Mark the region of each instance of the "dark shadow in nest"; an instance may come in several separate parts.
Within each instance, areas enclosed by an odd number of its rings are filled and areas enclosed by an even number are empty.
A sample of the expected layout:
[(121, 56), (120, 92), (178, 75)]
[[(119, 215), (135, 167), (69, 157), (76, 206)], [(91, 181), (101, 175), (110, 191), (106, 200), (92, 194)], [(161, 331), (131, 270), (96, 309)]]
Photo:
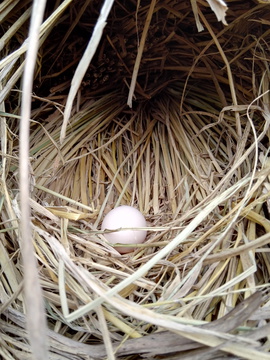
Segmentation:
[[(134, 95), (134, 102), (148, 101), (168, 88), (176, 86), (181, 83), (180, 95), (188, 78), (188, 87), (194, 86), (202, 90), (205, 96), (205, 90), (214, 88), (219, 97), (220, 108), (232, 104), (227, 102), (230, 89), (227, 79), (227, 70), (223, 60), (208, 30), (198, 32), (192, 9), (186, 2), (169, 2), (157, 2), (147, 35), (139, 68)], [(141, 1), (138, 7), (137, 1), (115, 1), (104, 30), (102, 38), (89, 67), (84, 77), (78, 94), (79, 102), (86, 98), (95, 98), (116, 90), (127, 98), (137, 54), (150, 4), (149, 1)], [(80, 0), (71, 3), (45, 42), (40, 52), (40, 65), (34, 85), (34, 92), (38, 97), (65, 103), (75, 71), (93, 32), (94, 27), (100, 14), (101, 5), (100, 1), (89, 1), (81, 15), (80, 11), (84, 6), (85, 2)], [(202, 11), (214, 34), (219, 34), (218, 40), (223, 48), (229, 61), (237, 57), (241, 53), (243, 45), (247, 45), (251, 40), (247, 34), (253, 34), (258, 38), (263, 32), (262, 25), (248, 19), (238, 22), (221, 36), (224, 25), (217, 21), (216, 17), (210, 8), (200, 5)], [(254, 64), (254, 70), (237, 60), (230, 63), (231, 68), (235, 78), (235, 91), (239, 100), (243, 103), (248, 103), (252, 92), (250, 78), (252, 71), (256, 70), (257, 77), (265, 70)], [(243, 3), (238, 1), (228, 11), (227, 21), (231, 24), (238, 16), (239, 10), (243, 11)], [(245, 3), (246, 11), (255, 6), (253, 0)], [(40, 106), (40, 101), (34, 101), (33, 106), (34, 110)], [(47, 16), (54, 10), (48, 6)], [(246, 53), (241, 56), (252, 57), (252, 54)]]
[[(135, 93), (136, 100), (143, 99), (147, 100), (159, 93), (172, 82), (186, 78), (189, 70), (198, 51), (192, 42), (207, 41), (211, 38), (208, 33), (198, 34), (195, 21), (190, 22), (191, 9), (185, 5), (176, 3), (172, 4), (166, 3), (159, 3), (156, 7), (147, 35), (138, 75)], [(149, 5), (149, 1), (141, 1), (138, 10), (136, 2), (125, 1), (120, 3), (116, 1), (109, 16), (100, 44), (84, 78), (80, 90), (82, 96), (95, 96), (106, 93), (117, 88), (124, 93), (128, 93), (139, 45), (144, 27)], [(89, 4), (82, 16), (78, 19), (79, 9), (83, 6), (83, 2), (75, 1), (67, 10), (44, 44), (41, 55), (41, 64), (40, 71), (36, 79), (34, 86), (35, 93), (41, 97), (54, 97), (67, 95), (74, 73), (90, 38), (99, 15), (100, 2), (94, 1)], [(221, 25), (217, 23), (213, 16), (213, 21), (217, 27), (217, 31), (221, 29)], [(206, 68), (198, 70), (205, 73)], [(193, 37), (194, 41), (189, 41)]]

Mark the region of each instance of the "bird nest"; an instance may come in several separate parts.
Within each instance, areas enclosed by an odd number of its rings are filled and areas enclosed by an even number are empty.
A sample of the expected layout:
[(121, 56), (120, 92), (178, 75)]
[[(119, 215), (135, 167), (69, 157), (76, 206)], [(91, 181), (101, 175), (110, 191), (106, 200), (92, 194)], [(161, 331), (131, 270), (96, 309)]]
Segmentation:
[[(0, 5), (2, 58), (0, 62), (1, 80), (0, 98), (2, 171), (1, 180), (1, 230), (0, 257), (1, 355), (3, 359), (26, 359), (39, 351), (40, 359), (180, 359), (239, 359), (269, 359), (269, 245), (270, 240), (269, 79), (270, 7), (253, 1), (228, 1), (227, 26), (221, 24), (207, 2), (147, 1), (116, 1), (108, 14), (104, 30), (84, 74), (78, 71), (89, 41), (93, 40), (102, 9), (100, 1), (60, 1), (47, 4), (44, 19), (39, 32), (39, 48), (34, 73), (30, 121), (29, 158), (19, 158), (25, 146), (19, 127), (24, 115), (21, 111), (24, 101), (19, 83), (24, 69), (32, 1), (5, 1)], [(103, 236), (100, 224), (107, 212), (119, 205), (133, 205), (145, 215), (148, 230), (146, 241), (129, 253), (121, 255)], [(29, 173), (30, 199), (23, 197), (22, 183), (19, 179), (19, 162)], [(24, 202), (32, 209), (28, 217), (32, 230), (29, 243), (23, 233)], [(37, 327), (45, 315), (47, 324), (40, 332)], [(27, 258), (33, 253), (36, 257), (34, 264)], [(42, 299), (42, 307), (36, 306), (36, 299)], [(38, 273), (38, 284), (30, 276)], [(76, 98), (70, 95), (76, 88)]]

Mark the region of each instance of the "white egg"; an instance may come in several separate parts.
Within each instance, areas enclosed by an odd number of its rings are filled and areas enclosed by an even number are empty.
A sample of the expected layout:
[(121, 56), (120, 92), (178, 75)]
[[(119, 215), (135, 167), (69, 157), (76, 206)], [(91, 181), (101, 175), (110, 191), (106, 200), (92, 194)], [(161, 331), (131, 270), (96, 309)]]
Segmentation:
[[(110, 211), (105, 217), (102, 223), (101, 228), (103, 230), (120, 230), (114, 232), (108, 233), (104, 233), (104, 236), (109, 243), (114, 244), (136, 244), (143, 243), (146, 237), (147, 231), (143, 230), (121, 230), (121, 228), (137, 228), (146, 227), (146, 221), (144, 217), (140, 211), (130, 206), (123, 205), (116, 208)], [(130, 252), (134, 250), (134, 248), (117, 246), (115, 249), (121, 253), (126, 253)]]

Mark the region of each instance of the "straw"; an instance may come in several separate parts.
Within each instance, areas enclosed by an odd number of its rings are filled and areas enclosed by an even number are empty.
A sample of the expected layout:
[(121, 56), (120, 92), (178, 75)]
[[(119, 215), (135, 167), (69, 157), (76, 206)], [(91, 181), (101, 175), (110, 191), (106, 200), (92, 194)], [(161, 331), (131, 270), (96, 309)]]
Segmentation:
[[(269, 250), (270, 210), (269, 115), (268, 5), (233, 0), (224, 5), (222, 1), (196, 2), (135, 2), (57, 1), (46, 5), (43, 22), (37, 32), (38, 52), (33, 77), (29, 82), (34, 91), (21, 89), (22, 73), (31, 70), (24, 57), (29, 43), (28, 29), (33, 2), (13, 2), (6, 0), (0, 5), (1, 33), (0, 89), (1, 145), (2, 164), (0, 204), (1, 213), (0, 278), (1, 343), (0, 354), (5, 359), (29, 359), (32, 352), (53, 359), (115, 359), (119, 358), (210, 359), (228, 357), (250, 359), (269, 359)], [(118, 205), (130, 205), (140, 210), (147, 220), (147, 237), (145, 243), (125, 245), (133, 250), (122, 256), (106, 239), (100, 225), (105, 215)], [(32, 248), (28, 251), (20, 237), (23, 205), (31, 208), (31, 217), (27, 220), (32, 232)], [(37, 297), (43, 306), (32, 317), (28, 311), (27, 298), (36, 293), (29, 286), (29, 272), (43, 292)], [(27, 325), (46, 314), (47, 328), (28, 337)], [(23, 140), (18, 128), (26, 123), (21, 110), (30, 126), (29, 140)], [(22, 160), (27, 166), (23, 172), (26, 180), (19, 185), (19, 164)], [(23, 204), (20, 196), (25, 186), (30, 190)], [(32, 109), (31, 113), (24, 111), (26, 94)], [(26, 259), (26, 252), (34, 261), (34, 266)], [(48, 346), (48, 355), (44, 349), (45, 338)], [(199, 21), (204, 29), (198, 32)], [(83, 72), (80, 64), (85, 59)]]

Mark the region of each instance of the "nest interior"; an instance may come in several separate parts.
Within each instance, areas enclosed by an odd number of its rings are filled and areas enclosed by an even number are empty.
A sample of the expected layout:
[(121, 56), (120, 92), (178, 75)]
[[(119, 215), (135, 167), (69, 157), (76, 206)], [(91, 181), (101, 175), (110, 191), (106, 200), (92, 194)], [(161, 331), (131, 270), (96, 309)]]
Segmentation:
[[(259, 4), (255, 1), (228, 1), (227, 26), (221, 24), (207, 2), (198, 1), (198, 11), (204, 30), (199, 33), (190, 1), (115, 1), (96, 52), (84, 77), (74, 103), (64, 140), (60, 141), (63, 113), (74, 74), (100, 15), (101, 1), (48, 2), (42, 27), (33, 87), (30, 141), (31, 197), (33, 240), (47, 316), (50, 358), (88, 359), (143, 358), (190, 359), (253, 358), (269, 359), (269, 300), (267, 293), (269, 282), (270, 184), (269, 139), (269, 71), (270, 11), (269, 4)], [(22, 289), (24, 270), (21, 259), (21, 244), (18, 239), (20, 216), (18, 168), (19, 146), (19, 123), (21, 100), (20, 84), (25, 56), (25, 41), (28, 35), (31, 1), (10, 2), (4, 0), (1, 10), (1, 119), (2, 176), (1, 181), (1, 298), (2, 355), (4, 359), (25, 359), (30, 353), (25, 327), (25, 310)], [(116, 249), (105, 241), (100, 226), (104, 215), (113, 208), (124, 204), (135, 206), (145, 215), (148, 227), (147, 241), (128, 254), (120, 255)], [(147, 32), (131, 107), (126, 104), (139, 47), (143, 37), (147, 17), (153, 4), (152, 18)]]

